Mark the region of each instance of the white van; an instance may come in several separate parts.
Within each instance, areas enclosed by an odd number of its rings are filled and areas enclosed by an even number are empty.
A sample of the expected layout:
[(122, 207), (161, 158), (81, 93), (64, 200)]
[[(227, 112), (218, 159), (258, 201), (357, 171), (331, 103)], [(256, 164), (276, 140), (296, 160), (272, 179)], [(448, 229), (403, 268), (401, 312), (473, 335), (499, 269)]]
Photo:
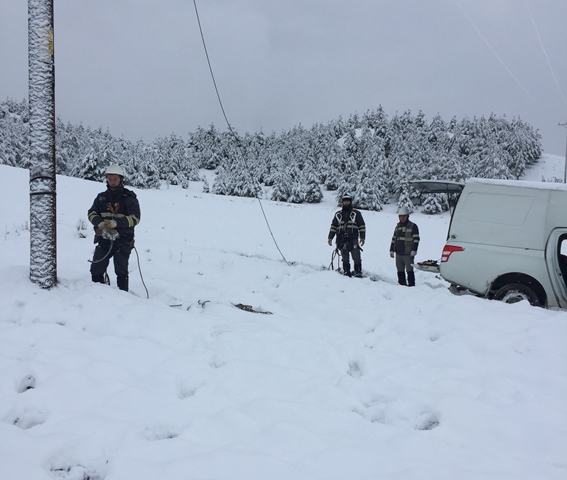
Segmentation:
[(413, 182), (414, 186), (423, 193), (454, 193), (462, 190), (453, 212), (446, 243), (439, 263), (424, 262), (415, 266), (419, 269), (439, 272), (443, 279), (451, 283), (454, 291), (465, 289), (477, 295), (510, 303), (526, 300), (532, 304), (547, 307), (567, 308), (567, 257), (562, 254), (567, 252), (567, 184), (496, 180), (470, 179), (464, 185), (455, 182), (425, 181)]

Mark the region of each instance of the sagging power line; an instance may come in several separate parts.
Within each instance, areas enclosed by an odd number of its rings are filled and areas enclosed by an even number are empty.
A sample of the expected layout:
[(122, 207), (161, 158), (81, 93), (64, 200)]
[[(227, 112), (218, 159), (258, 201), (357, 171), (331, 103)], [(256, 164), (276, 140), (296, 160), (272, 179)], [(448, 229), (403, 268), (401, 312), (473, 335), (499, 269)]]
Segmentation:
[(455, 0), (455, 3), (459, 8), (465, 16), (474, 29), (489, 49), (495, 56), (504, 68), (508, 73), (525, 93), (529, 98), (537, 104), (538, 103), (536, 100), (515, 75), (504, 61), (499, 55), (488, 40), (474, 22), (459, 2)]
[[(197, 6), (196, 0), (193, 0), (196, 16), (205, 53), (210, 73), (214, 87), (220, 107), (229, 130), (235, 139), (237, 147), (241, 152), (243, 158), (245, 159), (241, 149), (241, 140), (233, 129), (226, 114), (216, 81), (209, 56)], [(273, 241), (284, 262), (289, 265), (289, 263), (283, 254), (276, 240), (269, 223), (260, 198), (257, 195), (256, 198), (260, 206), (264, 219)], [(251, 174), (251, 170), (246, 160), (244, 160), (244, 164), (249, 173)]]
[(567, 104), (565, 95), (562, 90), (558, 80), (556, 76), (545, 47), (544, 45), (538, 28), (527, 0), (524, 0), (524, 2), (528, 11), (532, 24), (534, 27), (538, 41), (543, 53), (547, 63), (549, 69), (563, 101), (563, 102)]

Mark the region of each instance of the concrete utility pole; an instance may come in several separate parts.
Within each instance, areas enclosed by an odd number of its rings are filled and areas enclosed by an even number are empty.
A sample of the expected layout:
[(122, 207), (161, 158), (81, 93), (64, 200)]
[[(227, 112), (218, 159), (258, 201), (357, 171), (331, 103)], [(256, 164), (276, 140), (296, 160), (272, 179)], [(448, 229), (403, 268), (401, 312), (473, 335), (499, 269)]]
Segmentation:
[[(565, 164), (564, 177), (564, 183), (567, 183), (567, 135), (566, 137), (566, 148), (565, 157), (565, 161), (564, 166)], [(560, 126), (567, 127), (567, 122), (562, 124), (561, 123), (557, 124)]]
[(56, 172), (55, 149), (55, 94), (53, 7), (53, 0), (28, 0), (28, 43), (30, 132), (29, 154), (31, 163), (30, 179), (30, 280), (44, 288), (50, 288), (57, 283), (56, 258)]

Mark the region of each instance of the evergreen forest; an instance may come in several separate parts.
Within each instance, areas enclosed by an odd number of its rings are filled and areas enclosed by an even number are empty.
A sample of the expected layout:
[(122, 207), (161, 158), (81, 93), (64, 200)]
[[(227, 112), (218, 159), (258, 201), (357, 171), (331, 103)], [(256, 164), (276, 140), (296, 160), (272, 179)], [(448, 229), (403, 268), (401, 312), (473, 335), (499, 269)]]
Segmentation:
[[(410, 182), (421, 179), (464, 181), (469, 178), (520, 179), (527, 167), (537, 162), (542, 153), (541, 136), (538, 131), (518, 118), (509, 119), (495, 116), (443, 120), (438, 114), (430, 120), (420, 111), (413, 115), (410, 111), (388, 115), (381, 106), (362, 115), (354, 114), (347, 119), (340, 118), (308, 128), (299, 125), (280, 133), (239, 133), (233, 128), (223, 132), (213, 125), (188, 133), (185, 138), (173, 133), (149, 143), (139, 140), (135, 142), (113, 136), (109, 131), (65, 123), (56, 117), (56, 165), (58, 174), (101, 182), (106, 165), (117, 163), (127, 171), (127, 185), (139, 188), (162, 188), (174, 184), (187, 189), (192, 181), (202, 181), (203, 191), (221, 195), (266, 198), (277, 201), (297, 203), (319, 203), (325, 190), (335, 192), (338, 200), (345, 191), (354, 194), (357, 208), (379, 211), (384, 204), (395, 203), (413, 208), (418, 197)], [(28, 154), (29, 111), (27, 102), (8, 99), (0, 103), (0, 164), (24, 168), (33, 166)], [(430, 195), (419, 201), (427, 213), (437, 213), (448, 209), (449, 200), (443, 195)], [(202, 174), (203, 169), (214, 171), (212, 186)]]

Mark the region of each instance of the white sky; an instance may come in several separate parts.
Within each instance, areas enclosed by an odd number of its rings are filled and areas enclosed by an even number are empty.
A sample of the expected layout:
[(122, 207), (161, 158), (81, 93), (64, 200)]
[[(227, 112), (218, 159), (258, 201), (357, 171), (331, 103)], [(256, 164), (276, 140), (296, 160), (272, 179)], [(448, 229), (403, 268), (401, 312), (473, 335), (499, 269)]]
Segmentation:
[[(131, 293), (117, 291), (111, 267), (112, 287), (91, 283), (88, 270), (93, 248), (91, 229), (80, 239), (78, 226), (103, 184), (58, 176), (58, 287), (44, 292), (29, 282), (28, 171), (0, 165), (0, 188), (11, 200), (0, 204), (0, 473), (1, 479), (202, 480), (348, 480), (504, 480), (565, 480), (567, 433), (567, 312), (530, 307), (524, 302), (514, 305), (448, 293), (447, 284), (430, 273), (416, 272), (416, 288), (397, 286), (394, 262), (388, 255), (390, 237), (397, 219), (391, 205), (383, 212), (364, 212), (368, 233), (363, 255), (363, 269), (377, 280), (347, 278), (327, 269), (332, 251), (325, 241), (335, 207), (329, 195), (320, 205), (294, 205), (264, 201), (264, 208), (282, 252), (293, 266), (283, 263), (273, 243), (256, 200), (203, 194), (199, 183), (189, 189), (137, 190), (143, 218), (136, 230), (139, 263), (131, 256)], [(417, 259), (439, 258), (447, 230), (449, 215), (430, 216), (414, 213), (422, 238)], [(562, 158), (550, 158), (528, 177), (533, 180), (562, 174)], [(237, 302), (270, 311), (271, 315), (244, 312), (233, 307)], [(140, 272), (151, 295), (147, 300)]]
[[(197, 3), (214, 72), (229, 120), (240, 131), (280, 131), (301, 123), (306, 126), (374, 108), (381, 104), (389, 115), (409, 109), (415, 113), (421, 108), (430, 120), (438, 112), (445, 118), (491, 114), (520, 117), (542, 131), (544, 150), (564, 156), (567, 130), (557, 124), (567, 122), (567, 63), (565, 59), (567, 4), (564, 0), (418, 0), (397, 1), (356, 0), (350, 3), (337, 0), (208, 0)], [(192, 1), (172, 0), (96, 0), (56, 0), (55, 10), (57, 114), (66, 121), (110, 129), (111, 133), (135, 140), (141, 137), (147, 140), (174, 132), (181, 135), (212, 123), (222, 130), (226, 128), (208, 70)], [(27, 94), (27, 1), (3, 0), (0, 28), (1, 97), (24, 98)]]

